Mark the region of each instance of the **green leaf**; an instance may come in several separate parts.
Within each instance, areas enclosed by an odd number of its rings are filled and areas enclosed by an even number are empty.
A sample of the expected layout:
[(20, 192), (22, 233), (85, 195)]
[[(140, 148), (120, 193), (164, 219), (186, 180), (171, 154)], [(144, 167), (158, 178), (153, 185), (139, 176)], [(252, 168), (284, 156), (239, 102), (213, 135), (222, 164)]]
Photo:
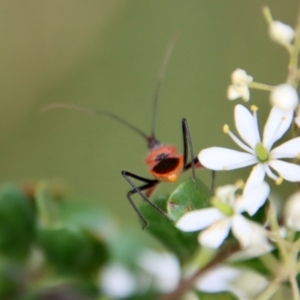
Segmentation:
[[(145, 203), (140, 208), (143, 215), (148, 220), (150, 225), (144, 230), (151, 234), (156, 238), (178, 257), (181, 262), (182, 263), (186, 262), (192, 256), (199, 246), (197, 239), (197, 233), (186, 233), (181, 231), (175, 227), (173, 222), (167, 219), (154, 209), (149, 204)], [(164, 196), (156, 199), (153, 202), (159, 206), (160, 208), (165, 209), (166, 207), (168, 197)]]
[(238, 300), (238, 298), (230, 293), (229, 292), (211, 293), (201, 292), (197, 292), (197, 294), (201, 300)]
[(12, 185), (5, 185), (0, 188), (0, 252), (5, 256), (16, 259), (21, 259), (25, 258), (29, 252), (35, 233), (35, 221), (36, 221), (34, 208), (30, 201), (19, 187)]
[(32, 286), (20, 295), (18, 296), (17, 300), (55, 300), (59, 299), (86, 300), (93, 300), (98, 299), (99, 294), (97, 285), (90, 280), (79, 279), (63, 277), (58, 277), (54, 278), (50, 278)]
[(45, 253), (46, 257), (50, 263), (54, 264), (59, 270), (65, 273), (76, 273), (79, 275), (89, 274), (97, 270), (108, 258), (108, 252), (105, 244), (90, 232), (77, 228), (63, 227), (57, 228), (44, 228), (39, 230), (37, 237), (38, 243)]
[(169, 216), (172, 220), (176, 222), (183, 215), (188, 212), (196, 209), (200, 209), (209, 207), (210, 205), (211, 192), (202, 181), (196, 178), (196, 182), (189, 178), (177, 187), (175, 191), (171, 195), (167, 203), (167, 211)]
[(0, 299), (16, 299), (18, 292), (20, 289), (22, 284), (20, 283), (20, 279), (24, 273), (24, 267), (16, 264), (10, 264), (12, 263), (5, 261), (7, 262), (2, 262), (0, 268)]
[(112, 217), (109, 212), (102, 209), (94, 203), (88, 202), (88, 206), (85, 198), (66, 198), (64, 202), (60, 203), (59, 208), (59, 219), (62, 220), (65, 225), (76, 226), (87, 229), (93, 231), (100, 231), (106, 230), (114, 225), (113, 215)]

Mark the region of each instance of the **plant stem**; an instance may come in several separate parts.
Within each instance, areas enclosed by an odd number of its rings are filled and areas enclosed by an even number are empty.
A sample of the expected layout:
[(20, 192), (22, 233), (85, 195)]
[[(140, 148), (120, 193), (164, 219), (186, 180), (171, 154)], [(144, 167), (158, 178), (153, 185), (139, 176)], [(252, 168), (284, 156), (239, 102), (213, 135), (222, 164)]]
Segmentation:
[(269, 91), (273, 91), (274, 87), (269, 85), (256, 82), (251, 82), (249, 85), (250, 89), (251, 88), (262, 90)]
[(281, 281), (281, 279), (277, 277), (272, 281), (270, 283), (266, 288), (255, 300), (265, 300), (270, 299), (271, 296), (276, 292), (280, 285)]
[(263, 9), (263, 14), (268, 24), (268, 25), (272, 24), (273, 20), (273, 18), (271, 14), (270, 10), (268, 6), (264, 6)]
[(295, 274), (291, 274), (289, 278), (290, 283), (292, 288), (293, 298), (293, 300), (300, 300), (299, 292), (299, 288), (297, 282)]
[(290, 53), (289, 72), (287, 83), (291, 84), (294, 88), (297, 88), (299, 77), (298, 63), (298, 59), (300, 47), (300, 10), (299, 10), (297, 22), (295, 31), (295, 35), (294, 44), (292, 48)]

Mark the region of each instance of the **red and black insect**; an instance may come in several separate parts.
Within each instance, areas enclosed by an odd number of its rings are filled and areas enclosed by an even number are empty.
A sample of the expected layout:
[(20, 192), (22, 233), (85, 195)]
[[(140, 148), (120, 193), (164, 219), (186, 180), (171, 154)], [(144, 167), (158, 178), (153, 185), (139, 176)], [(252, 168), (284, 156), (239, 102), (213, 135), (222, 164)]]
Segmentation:
[[(149, 172), (155, 179), (149, 179), (124, 170), (121, 173), (122, 175), (131, 186), (132, 188), (127, 194), (127, 198), (135, 211), (143, 223), (143, 228), (149, 225), (148, 221), (143, 216), (133, 201), (132, 196), (137, 193), (148, 203), (155, 209), (165, 217), (168, 218), (168, 215), (149, 199), (156, 186), (161, 182), (175, 182), (181, 173), (190, 169), (192, 169), (192, 177), (195, 182), (195, 167), (202, 167), (196, 156), (194, 158), (192, 142), (187, 120), (183, 117), (182, 122), (183, 144), (183, 154), (179, 153), (175, 146), (169, 146), (158, 141), (155, 135), (155, 124), (158, 96), (160, 88), (170, 56), (176, 41), (178, 37), (174, 37), (168, 48), (160, 71), (156, 90), (154, 95), (152, 127), (151, 134), (148, 135), (124, 119), (110, 112), (99, 110), (85, 108), (71, 104), (53, 104), (41, 109), (44, 111), (61, 108), (75, 110), (91, 114), (105, 115), (124, 125), (137, 133), (146, 140), (149, 151), (149, 153), (145, 161), (149, 168)], [(138, 186), (131, 180), (134, 179), (143, 182), (143, 184)], [(188, 154), (190, 155), (192, 161), (188, 162)]]

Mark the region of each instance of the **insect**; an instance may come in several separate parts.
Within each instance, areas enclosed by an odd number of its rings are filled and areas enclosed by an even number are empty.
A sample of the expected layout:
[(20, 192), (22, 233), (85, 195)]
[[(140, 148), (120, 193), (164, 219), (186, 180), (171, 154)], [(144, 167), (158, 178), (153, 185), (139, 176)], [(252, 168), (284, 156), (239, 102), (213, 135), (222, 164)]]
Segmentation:
[[(148, 166), (149, 172), (155, 179), (149, 179), (124, 170), (120, 173), (133, 188), (127, 192), (127, 199), (139, 217), (143, 224), (143, 228), (149, 226), (149, 223), (138, 209), (131, 196), (138, 193), (144, 200), (165, 217), (169, 219), (168, 215), (153, 202), (149, 198), (152, 193), (159, 183), (164, 182), (175, 182), (181, 173), (191, 169), (192, 171), (192, 177), (195, 183), (195, 167), (202, 167), (196, 156), (194, 158), (192, 142), (187, 120), (184, 117), (181, 124), (183, 137), (183, 154), (179, 153), (175, 146), (170, 146), (162, 143), (155, 137), (155, 128), (158, 97), (161, 84), (172, 52), (178, 38), (177, 34), (172, 40), (168, 47), (160, 70), (154, 95), (151, 133), (148, 135), (134, 125), (117, 115), (111, 112), (86, 108), (71, 104), (64, 104), (60, 103), (47, 106), (41, 110), (46, 111), (54, 109), (66, 109), (75, 110), (90, 114), (104, 115), (122, 124), (138, 134), (146, 140), (149, 152), (145, 160)], [(138, 180), (144, 184), (137, 186), (131, 179)], [(189, 153), (191, 161), (187, 162)]]

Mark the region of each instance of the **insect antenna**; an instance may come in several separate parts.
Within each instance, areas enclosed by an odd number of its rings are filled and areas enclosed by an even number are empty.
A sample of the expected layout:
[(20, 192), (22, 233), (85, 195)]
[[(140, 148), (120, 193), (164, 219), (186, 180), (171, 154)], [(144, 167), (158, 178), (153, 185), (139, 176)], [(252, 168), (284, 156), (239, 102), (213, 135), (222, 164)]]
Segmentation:
[[(175, 45), (180, 35), (178, 32), (172, 39), (170, 43), (167, 48), (163, 61), (163, 62), (159, 71), (158, 78), (154, 94), (153, 103), (152, 123), (151, 128), (151, 136), (154, 141), (156, 141), (155, 136), (155, 128), (156, 120), (157, 108), (158, 98), (162, 82), (164, 78), (169, 61)], [(149, 146), (151, 149), (150, 145)]]
[(126, 120), (115, 114), (108, 111), (104, 111), (100, 110), (87, 108), (79, 106), (72, 104), (54, 103), (56, 104), (52, 104), (45, 107), (40, 110), (41, 112), (45, 112), (50, 110), (61, 109), (65, 109), (78, 111), (89, 114), (99, 115), (103, 115), (108, 117), (120, 123), (138, 134), (144, 138), (148, 143), (149, 141), (150, 137), (141, 130)]

